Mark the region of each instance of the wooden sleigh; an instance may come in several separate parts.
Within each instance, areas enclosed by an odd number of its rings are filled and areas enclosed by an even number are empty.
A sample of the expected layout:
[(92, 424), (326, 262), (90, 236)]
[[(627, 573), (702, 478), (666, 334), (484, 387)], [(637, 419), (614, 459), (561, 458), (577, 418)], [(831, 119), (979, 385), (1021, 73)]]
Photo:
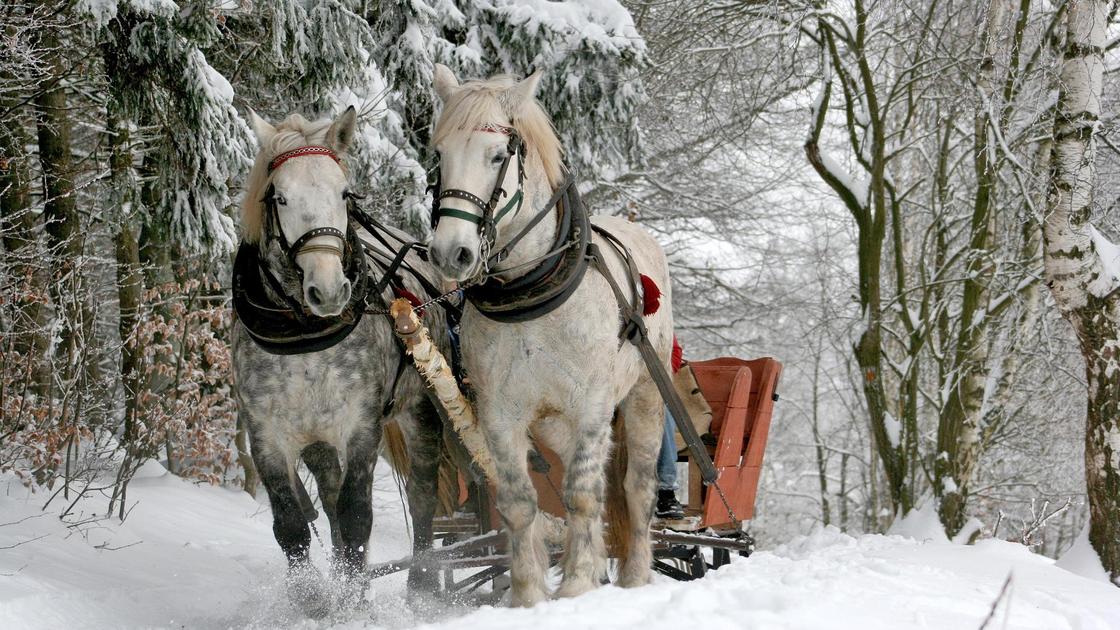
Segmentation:
[[(655, 521), (651, 529), (655, 570), (676, 579), (691, 580), (728, 563), (733, 552), (746, 557), (753, 551), (753, 541), (741, 526), (752, 517), (782, 365), (771, 357), (748, 360), (726, 357), (690, 363), (698, 385), (712, 411), (712, 422), (702, 438), (718, 472), (717, 482), (727, 502), (720, 498), (716, 485), (704, 486), (697, 463), (690, 461), (687, 449), (678, 454), (678, 462), (688, 462), (688, 496), (685, 519), (669, 522)], [(488, 582), (492, 589), (479, 601), (497, 601), (508, 585), (508, 555), (492, 490), (477, 486), (469, 494), (467, 480), (460, 474), (460, 501), (474, 503), (475, 510), (436, 518), (433, 531), (437, 546), (421, 560), (440, 572), (443, 592), (471, 597)], [(530, 470), (541, 510), (562, 518), (565, 514), (559, 489), (563, 487), (563, 467), (555, 453), (541, 447), (530, 459)], [(373, 577), (409, 568), (418, 560), (410, 557), (370, 567), (369, 574)]]

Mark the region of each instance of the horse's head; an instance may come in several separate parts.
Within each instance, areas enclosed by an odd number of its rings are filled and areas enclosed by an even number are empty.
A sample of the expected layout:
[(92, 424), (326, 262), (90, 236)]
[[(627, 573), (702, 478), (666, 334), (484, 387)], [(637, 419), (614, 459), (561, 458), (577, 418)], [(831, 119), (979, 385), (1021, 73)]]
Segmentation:
[(250, 179), (242, 213), (243, 238), (247, 242), (257, 244), (262, 258), (293, 298), (301, 302), (314, 314), (323, 318), (340, 314), (351, 298), (351, 284), (345, 274), (343, 260), (347, 247), (348, 211), (348, 179), (341, 162), (354, 137), (356, 116), (352, 106), (333, 121), (310, 122), (296, 114), (274, 126), (250, 111), (250, 117), (260, 148)]
[(468, 279), (479, 273), (491, 246), (499, 242), (503, 229), (515, 224), (522, 203), (530, 204), (524, 187), (540, 179), (554, 185), (561, 179), (561, 161), (559, 145), (548, 118), (534, 97), (540, 78), (539, 72), (519, 82), (504, 76), (461, 84), (447, 67), (436, 64), (433, 86), (443, 103), (443, 110), (436, 124), (433, 141), (439, 155), (440, 189), (433, 217), (434, 232), (430, 247), (432, 261), (440, 272), (449, 279), (460, 281)]

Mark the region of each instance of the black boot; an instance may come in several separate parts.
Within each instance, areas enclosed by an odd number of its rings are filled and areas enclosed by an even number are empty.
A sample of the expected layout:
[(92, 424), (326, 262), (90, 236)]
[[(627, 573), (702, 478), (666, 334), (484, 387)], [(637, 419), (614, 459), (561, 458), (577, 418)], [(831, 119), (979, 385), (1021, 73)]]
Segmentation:
[(676, 520), (684, 518), (684, 511), (683, 507), (676, 497), (675, 492), (671, 489), (665, 489), (663, 490), (658, 490), (658, 495), (655, 512), (657, 518), (672, 520)]

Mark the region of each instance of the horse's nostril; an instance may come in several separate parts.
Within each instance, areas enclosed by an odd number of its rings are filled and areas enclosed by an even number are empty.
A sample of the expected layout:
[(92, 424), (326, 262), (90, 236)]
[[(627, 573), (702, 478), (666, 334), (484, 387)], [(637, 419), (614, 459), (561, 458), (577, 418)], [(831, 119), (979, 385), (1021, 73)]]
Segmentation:
[(456, 250), (455, 261), (459, 267), (465, 267), (473, 261), (473, 254), (467, 247), (460, 247)]
[(308, 299), (312, 306), (321, 306), (323, 303), (323, 298), (321, 293), (317, 287), (312, 286), (308, 290)]
[(351, 285), (350, 281), (346, 280), (341, 286), (340, 293), (344, 301), (349, 298), (351, 289)]

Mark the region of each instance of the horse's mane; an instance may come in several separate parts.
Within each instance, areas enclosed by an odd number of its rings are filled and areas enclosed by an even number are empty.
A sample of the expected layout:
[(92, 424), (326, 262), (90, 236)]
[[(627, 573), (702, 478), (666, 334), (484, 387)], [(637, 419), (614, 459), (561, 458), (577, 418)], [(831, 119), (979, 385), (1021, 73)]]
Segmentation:
[(325, 143), (327, 131), (332, 122), (329, 118), (316, 121), (309, 121), (299, 114), (292, 114), (275, 126), (276, 132), (273, 137), (261, 146), (247, 180), (245, 193), (241, 206), (241, 228), (242, 238), (249, 243), (258, 243), (263, 235), (263, 220), (264, 206), (262, 198), (269, 181), (268, 164), (279, 154), (302, 146), (314, 144), (320, 145)]
[(433, 137), (433, 144), (438, 143), (457, 131), (474, 128), (487, 123), (495, 123), (504, 116), (512, 121), (512, 126), (522, 135), (526, 149), (526, 158), (529, 168), (536, 167), (542, 170), (552, 188), (559, 186), (563, 179), (562, 149), (549, 117), (535, 98), (530, 97), (519, 104), (512, 101), (510, 90), (517, 82), (507, 75), (499, 75), (486, 80), (466, 81), (444, 105), (443, 111), (436, 125)]

